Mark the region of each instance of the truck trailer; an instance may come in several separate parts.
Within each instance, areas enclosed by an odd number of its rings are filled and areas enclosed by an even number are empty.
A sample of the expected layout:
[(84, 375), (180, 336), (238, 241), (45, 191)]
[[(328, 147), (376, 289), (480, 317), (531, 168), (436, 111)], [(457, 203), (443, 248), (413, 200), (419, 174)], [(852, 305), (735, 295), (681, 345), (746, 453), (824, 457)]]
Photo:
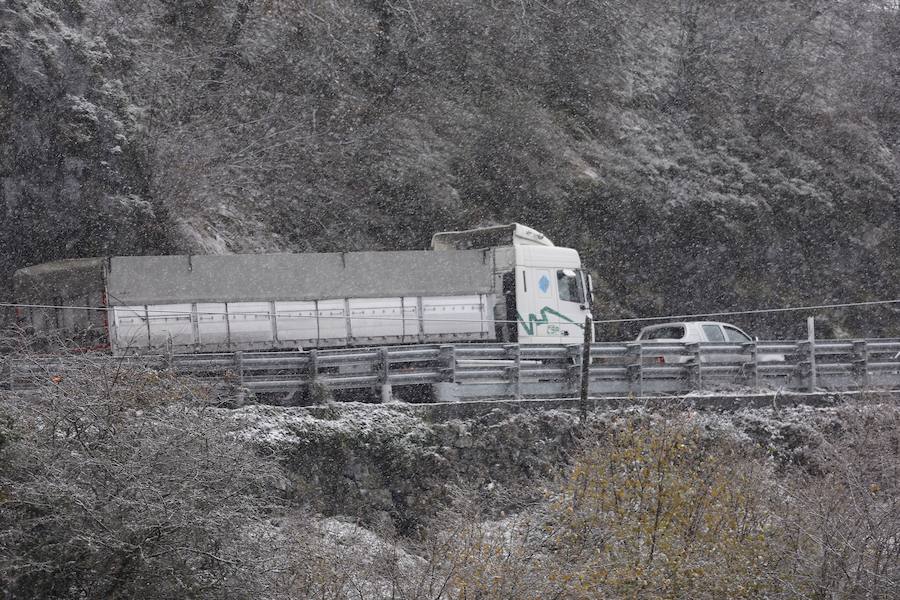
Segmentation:
[(540, 232), (515, 224), (433, 235), (431, 250), (328, 253), (293, 253), (230, 255), (121, 256), (60, 260), (19, 269), (13, 276), (20, 323), (38, 333), (74, 340), (121, 355), (162, 352), (203, 352), (325, 348), (401, 344), (506, 341), (526, 344), (571, 342), (582, 339), (585, 317), (590, 314), (590, 281), (575, 250), (557, 247)]

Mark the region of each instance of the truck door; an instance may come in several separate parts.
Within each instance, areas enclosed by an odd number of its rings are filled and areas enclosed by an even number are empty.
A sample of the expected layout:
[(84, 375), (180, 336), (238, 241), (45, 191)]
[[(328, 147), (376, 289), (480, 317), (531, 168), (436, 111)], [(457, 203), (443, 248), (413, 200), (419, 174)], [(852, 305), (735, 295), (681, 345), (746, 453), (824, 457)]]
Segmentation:
[(548, 268), (521, 267), (517, 268), (517, 316), (519, 323), (519, 343), (555, 343), (560, 341), (558, 298), (554, 271)]

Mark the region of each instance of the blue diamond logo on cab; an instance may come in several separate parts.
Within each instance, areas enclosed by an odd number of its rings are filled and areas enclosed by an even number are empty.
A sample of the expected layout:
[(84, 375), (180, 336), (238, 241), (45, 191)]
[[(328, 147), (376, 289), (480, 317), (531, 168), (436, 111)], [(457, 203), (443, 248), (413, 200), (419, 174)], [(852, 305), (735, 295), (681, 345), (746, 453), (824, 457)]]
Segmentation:
[(538, 283), (540, 289), (543, 293), (547, 293), (550, 286), (550, 282), (549, 278), (544, 274), (540, 279)]

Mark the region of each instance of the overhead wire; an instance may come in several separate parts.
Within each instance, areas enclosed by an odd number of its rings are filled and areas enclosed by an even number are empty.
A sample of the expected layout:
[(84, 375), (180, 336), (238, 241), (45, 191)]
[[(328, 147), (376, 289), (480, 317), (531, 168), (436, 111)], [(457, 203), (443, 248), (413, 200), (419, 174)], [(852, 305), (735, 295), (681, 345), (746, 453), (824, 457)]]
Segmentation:
[(594, 320), (595, 324), (625, 323), (658, 320), (681, 320), (702, 317), (735, 316), (742, 315), (776, 313), (831, 309), (883, 305), (900, 304), (900, 299), (890, 300), (855, 302), (786, 307), (763, 309), (756, 309), (737, 311), (725, 311), (675, 315), (670, 315), (662, 317), (639, 317), (604, 320)]

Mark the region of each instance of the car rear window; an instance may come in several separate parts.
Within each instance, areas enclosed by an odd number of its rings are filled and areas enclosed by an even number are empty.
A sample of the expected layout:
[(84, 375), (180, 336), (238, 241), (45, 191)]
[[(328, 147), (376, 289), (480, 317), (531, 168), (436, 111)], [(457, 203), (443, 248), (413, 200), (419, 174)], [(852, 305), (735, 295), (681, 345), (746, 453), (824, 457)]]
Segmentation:
[(684, 326), (665, 326), (644, 331), (639, 338), (643, 340), (668, 339), (682, 339), (685, 335), (685, 330)]

